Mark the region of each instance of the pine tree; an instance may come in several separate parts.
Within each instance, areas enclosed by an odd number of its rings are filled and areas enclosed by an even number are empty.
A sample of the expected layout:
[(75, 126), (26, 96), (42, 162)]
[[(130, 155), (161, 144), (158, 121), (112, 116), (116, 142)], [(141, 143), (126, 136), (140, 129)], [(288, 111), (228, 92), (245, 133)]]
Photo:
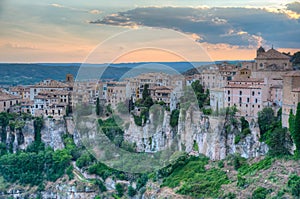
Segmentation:
[(99, 98), (97, 98), (96, 103), (96, 115), (99, 116), (100, 114), (100, 104), (99, 100), (100, 102)]

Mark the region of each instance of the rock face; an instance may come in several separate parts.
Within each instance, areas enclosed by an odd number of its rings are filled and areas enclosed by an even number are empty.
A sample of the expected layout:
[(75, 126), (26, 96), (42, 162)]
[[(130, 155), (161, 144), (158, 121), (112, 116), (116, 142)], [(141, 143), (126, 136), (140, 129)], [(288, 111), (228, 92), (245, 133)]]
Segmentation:
[(44, 142), (46, 146), (49, 146), (55, 150), (64, 148), (64, 145), (62, 137), (66, 132), (66, 125), (64, 121), (65, 120), (61, 120), (57, 121), (49, 118), (44, 120), (44, 124), (42, 130), (41, 129), (41, 134), (42, 142)]
[(1, 133), (1, 137), (2, 141), (6, 144), (7, 148), (13, 152), (15, 152), (18, 150), (22, 150), (27, 148), (34, 140), (35, 133), (34, 132), (34, 127), (32, 119), (27, 121), (24, 121), (24, 125), (20, 128), (17, 128), (13, 129), (8, 126), (6, 127), (0, 127)]
[[(1, 137), (8, 149), (14, 152), (18, 150), (23, 150), (27, 148), (30, 144), (34, 142), (35, 138), (34, 120), (25, 120), (21, 128), (17, 128), (13, 129), (9, 126), (5, 127), (0, 127)], [(66, 124), (64, 120), (56, 121), (52, 119), (48, 118), (44, 120), (43, 126), (41, 130), (41, 138), (44, 143), (49, 146), (55, 150), (64, 148), (64, 145), (62, 137), (67, 131)]]
[(153, 152), (161, 151), (170, 146), (172, 142), (176, 142), (179, 150), (189, 153), (201, 153), (213, 160), (217, 160), (224, 159), (227, 155), (237, 153), (241, 154), (241, 156), (247, 158), (261, 156), (267, 153), (268, 149), (266, 144), (259, 142), (259, 129), (257, 123), (253, 121), (250, 124), (251, 133), (237, 143), (235, 145), (235, 137), (241, 132), (241, 125), (238, 123), (233, 125), (229, 117), (222, 116), (216, 117), (210, 116), (206, 116), (196, 108), (191, 107), (186, 111), (181, 111), (179, 118), (177, 129), (170, 126), (170, 114), (166, 110), (163, 114), (163, 120), (155, 125), (153, 121), (158, 120), (153, 118), (153, 114), (150, 113), (150, 118), (146, 125), (142, 127), (135, 125), (134, 120), (131, 118), (129, 128), (125, 132), (125, 140), (136, 143), (138, 151)]

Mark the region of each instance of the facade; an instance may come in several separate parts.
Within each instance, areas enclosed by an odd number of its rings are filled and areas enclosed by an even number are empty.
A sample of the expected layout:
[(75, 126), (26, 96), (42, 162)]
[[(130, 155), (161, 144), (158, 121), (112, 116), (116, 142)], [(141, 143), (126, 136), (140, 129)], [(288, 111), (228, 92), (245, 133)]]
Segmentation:
[(0, 112), (11, 112), (11, 109), (16, 105), (20, 103), (21, 98), (18, 96), (13, 95), (5, 92), (4, 91), (0, 91)]
[(106, 100), (107, 104), (111, 104), (111, 105), (114, 109), (120, 102), (124, 102), (128, 99), (130, 99), (130, 89), (127, 83), (125, 82), (108, 82), (107, 85), (107, 98)]
[(56, 119), (59, 119), (66, 115), (67, 110), (70, 105), (70, 99), (71, 95), (69, 91), (65, 91), (64, 90), (60, 91), (50, 91), (52, 92), (46, 91), (42, 91), (37, 95), (35, 96), (32, 111), (32, 115), (37, 116), (44, 116), (48, 117), (50, 116)]
[(255, 59), (255, 63), (253, 69), (256, 71), (266, 70), (271, 71), (285, 71), (292, 70), (292, 65), (290, 61), (290, 57), (284, 54), (283, 54), (272, 48), (267, 51), (262, 47), (260, 47), (257, 51), (257, 55)]
[(300, 86), (300, 71), (291, 71), (293, 72), (286, 73), (283, 77), (283, 91), (282, 110), (282, 126), (285, 127), (289, 127), (288, 121), (290, 112), (290, 110), (292, 110), (294, 115), (296, 112), (297, 105), (299, 101), (299, 91), (298, 93)]
[(265, 87), (265, 83), (263, 79), (258, 79), (248, 78), (246, 79), (236, 79), (228, 82), (228, 83), (224, 88), (224, 105), (225, 107), (229, 107), (236, 106), (239, 111), (238, 111), (237, 115), (252, 118), (257, 118), (258, 116), (258, 112), (262, 110), (263, 108), (263, 102), (265, 99), (264, 93)]
[(42, 91), (47, 91), (51, 92), (60, 90), (64, 90), (71, 91), (72, 89), (72, 85), (63, 83), (64, 82), (55, 81), (57, 80), (52, 80), (48, 79), (36, 84), (35, 85), (30, 87), (30, 100), (34, 100), (35, 96), (36, 96)]
[(18, 86), (14, 87), (10, 87), (9, 90), (9, 92), (13, 95), (22, 97), (20, 98), (22, 99), (30, 99), (30, 87)]

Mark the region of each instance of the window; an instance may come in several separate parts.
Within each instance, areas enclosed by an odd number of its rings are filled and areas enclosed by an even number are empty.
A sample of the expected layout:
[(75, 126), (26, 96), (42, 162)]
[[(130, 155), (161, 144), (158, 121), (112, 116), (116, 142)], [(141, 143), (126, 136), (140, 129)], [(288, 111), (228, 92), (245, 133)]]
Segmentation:
[(247, 101), (248, 104), (250, 102), (250, 98), (248, 96)]
[(240, 97), (239, 99), (239, 103), (242, 103), (242, 98)]
[(230, 90), (228, 90), (228, 96), (230, 94)]
[(252, 96), (256, 95), (255, 94), (254, 90), (253, 92), (252, 90)]
[(259, 100), (255, 99), (255, 103), (258, 103), (258, 101)]
[(260, 105), (258, 105), (258, 108), (260, 108)]
[(248, 107), (248, 104), (246, 104), (246, 107)]
[(240, 95), (242, 95), (242, 91), (240, 91)]
[(254, 108), (254, 105), (252, 105), (252, 108)]
[(230, 102), (230, 97), (228, 97), (228, 102)]
[(6, 102), (4, 102), (4, 107), (6, 107)]

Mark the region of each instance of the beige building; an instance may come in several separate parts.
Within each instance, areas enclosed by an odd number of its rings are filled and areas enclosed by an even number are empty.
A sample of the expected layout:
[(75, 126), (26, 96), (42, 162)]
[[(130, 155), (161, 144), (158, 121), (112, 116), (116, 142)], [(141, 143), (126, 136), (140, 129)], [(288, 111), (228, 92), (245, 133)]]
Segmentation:
[(10, 112), (12, 107), (18, 104), (19, 104), (19, 103), (21, 99), (19, 96), (17, 96), (7, 93), (3, 91), (0, 91), (0, 112)]
[(32, 111), (32, 115), (37, 116), (46, 116), (44, 117), (50, 116), (56, 119), (59, 119), (66, 115), (66, 109), (70, 107), (70, 103), (71, 93), (68, 91), (63, 90), (55, 91), (48, 91), (44, 90), (44, 91), (39, 92), (39, 94), (35, 96)]
[(283, 93), (282, 112), (282, 126), (285, 127), (289, 127), (288, 121), (290, 112), (291, 109), (295, 115), (296, 111), (297, 105), (299, 101), (300, 79), (300, 71), (292, 71), (288, 73), (286, 73), (283, 77)]
[(35, 96), (36, 96), (42, 91), (47, 91), (51, 92), (60, 90), (64, 90), (71, 91), (73, 86), (70, 84), (68, 84), (54, 80), (49, 79), (38, 83), (33, 86), (30, 87), (30, 100), (34, 100)]
[(110, 105), (114, 108), (118, 107), (117, 106), (120, 102), (124, 102), (129, 99), (130, 99), (130, 89), (127, 82), (107, 82), (107, 98), (106, 100), (107, 104), (112, 104)]
[(9, 90), (10, 93), (16, 96), (20, 96), (23, 99), (30, 99), (30, 87), (18, 86), (14, 87), (10, 87)]
[(253, 70), (256, 71), (266, 70), (273, 71), (283, 71), (292, 70), (292, 65), (290, 61), (290, 57), (281, 53), (276, 50), (272, 48), (267, 51), (262, 47), (260, 47), (257, 51), (257, 56), (256, 56), (254, 65)]

